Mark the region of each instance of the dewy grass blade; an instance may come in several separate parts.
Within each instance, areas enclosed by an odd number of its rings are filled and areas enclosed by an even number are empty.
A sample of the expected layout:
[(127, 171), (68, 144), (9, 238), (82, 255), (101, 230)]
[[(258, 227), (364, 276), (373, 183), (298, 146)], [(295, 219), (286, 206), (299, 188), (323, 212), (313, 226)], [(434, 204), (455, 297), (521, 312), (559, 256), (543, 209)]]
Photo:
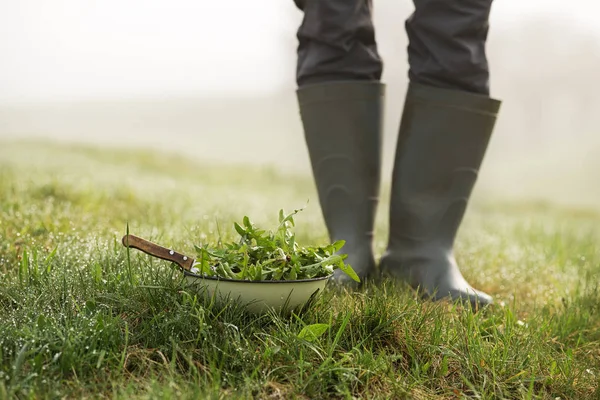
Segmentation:
[(128, 221), (126, 225), (127, 243), (126, 251), (127, 261), (127, 268), (129, 284), (133, 287), (133, 279), (131, 265), (130, 253), (130, 249), (128, 241), (129, 235), (129, 224)]

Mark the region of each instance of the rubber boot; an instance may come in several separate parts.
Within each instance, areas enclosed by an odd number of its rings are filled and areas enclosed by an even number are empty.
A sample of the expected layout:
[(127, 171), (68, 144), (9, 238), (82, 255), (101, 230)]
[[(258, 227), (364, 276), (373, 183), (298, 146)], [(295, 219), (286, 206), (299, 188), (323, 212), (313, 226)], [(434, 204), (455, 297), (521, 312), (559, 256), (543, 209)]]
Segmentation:
[[(363, 283), (375, 271), (375, 262), (372, 247), (375, 216), (379, 197), (381, 162), (382, 118), (385, 86), (378, 81), (338, 81), (308, 85), (298, 89), (297, 94), (307, 147), (322, 212), (331, 241), (346, 240), (340, 252), (348, 255), (344, 263), (351, 265)], [(355, 282), (340, 270), (336, 270), (333, 279), (337, 283), (348, 284)]]
[(380, 264), (381, 272), (406, 281), (425, 296), (434, 300), (445, 298), (453, 300), (468, 300), (474, 308), (492, 303), (492, 297), (472, 288), (462, 275), (453, 254), (453, 246), (493, 130), (501, 102), (482, 95), (448, 89), (443, 89), (411, 83), (408, 90), (401, 122), (393, 172), (390, 217), (390, 234), (388, 246)]

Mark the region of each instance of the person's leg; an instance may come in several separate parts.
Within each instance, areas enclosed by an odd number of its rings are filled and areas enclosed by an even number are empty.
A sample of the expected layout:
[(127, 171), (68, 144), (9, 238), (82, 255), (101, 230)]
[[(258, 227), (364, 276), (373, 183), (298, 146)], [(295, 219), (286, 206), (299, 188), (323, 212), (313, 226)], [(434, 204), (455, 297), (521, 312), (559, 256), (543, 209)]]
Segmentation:
[(336, 81), (380, 81), (383, 65), (377, 49), (375, 34), (372, 18), (372, 0), (295, 0), (297, 6), (304, 12), (304, 18), (297, 32), (298, 41), (296, 78), (299, 88), (309, 84)]
[[(361, 279), (368, 277), (375, 268), (372, 246), (373, 229), (379, 193), (381, 158), (381, 141), (384, 87), (380, 80), (383, 65), (377, 52), (371, 15), (371, 0), (307, 0), (296, 2), (304, 12), (304, 19), (298, 31), (299, 41), (297, 75), (298, 88), (297, 95), (308, 151), (322, 211), (331, 241), (345, 240), (346, 244), (340, 252), (348, 254), (346, 262), (353, 267)], [(336, 269), (335, 279), (349, 284), (349, 276)]]
[(407, 20), (406, 27), (410, 42), (408, 49), (410, 68), (410, 80), (400, 127), (393, 174), (390, 216), (390, 236), (387, 250), (381, 261), (382, 272), (404, 280), (427, 296), (436, 299), (446, 298), (468, 300), (474, 306), (492, 303), (491, 297), (472, 288), (463, 277), (453, 255), (454, 241), (463, 217), (493, 130), (500, 102), (489, 97), (489, 74), (485, 50), (491, 0), (470, 0), (458, 1), (436, 0), (415, 0), (415, 13)]
[(414, 0), (415, 11), (406, 21), (405, 26), (409, 41), (408, 52), (410, 82), (436, 87), (489, 95), (489, 70), (486, 52), (486, 44), (489, 28), (489, 16), (493, 0), (465, 0), (455, 1), (433, 0)]

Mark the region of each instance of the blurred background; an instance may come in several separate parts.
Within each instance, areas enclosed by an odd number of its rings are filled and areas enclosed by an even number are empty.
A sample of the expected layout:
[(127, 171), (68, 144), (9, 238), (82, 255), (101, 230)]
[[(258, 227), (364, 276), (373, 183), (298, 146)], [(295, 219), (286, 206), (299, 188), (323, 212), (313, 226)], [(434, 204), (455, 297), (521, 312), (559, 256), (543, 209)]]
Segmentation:
[[(202, 161), (267, 164), (283, 170), (305, 174), (310, 171), (295, 98), (295, 31), (303, 16), (290, 0), (230, 0), (208, 1), (186, 0), (52, 0), (0, 1), (0, 140), (40, 138), (56, 141), (73, 141), (108, 146), (134, 146), (182, 153)], [(492, 72), (491, 95), (504, 101), (500, 117), (477, 188), (477, 194), (510, 199), (526, 199), (581, 206), (600, 206), (600, 37), (600, 3), (592, 0), (501, 0), (493, 5), (488, 50)], [(377, 37), (385, 65), (384, 80), (388, 85), (386, 116), (384, 178), (389, 178), (407, 78), (405, 20), (413, 10), (410, 0), (374, 0)]]

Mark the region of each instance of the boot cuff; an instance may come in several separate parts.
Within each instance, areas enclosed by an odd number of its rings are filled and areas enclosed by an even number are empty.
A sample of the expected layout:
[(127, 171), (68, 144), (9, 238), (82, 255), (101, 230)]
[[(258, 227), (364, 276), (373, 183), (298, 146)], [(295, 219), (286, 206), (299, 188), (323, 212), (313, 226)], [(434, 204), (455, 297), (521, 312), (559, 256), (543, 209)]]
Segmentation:
[(470, 92), (436, 87), (410, 82), (406, 99), (407, 102), (425, 102), (429, 104), (434, 103), (443, 106), (462, 109), (478, 113), (497, 115), (500, 109), (501, 101), (482, 94), (472, 93)]

